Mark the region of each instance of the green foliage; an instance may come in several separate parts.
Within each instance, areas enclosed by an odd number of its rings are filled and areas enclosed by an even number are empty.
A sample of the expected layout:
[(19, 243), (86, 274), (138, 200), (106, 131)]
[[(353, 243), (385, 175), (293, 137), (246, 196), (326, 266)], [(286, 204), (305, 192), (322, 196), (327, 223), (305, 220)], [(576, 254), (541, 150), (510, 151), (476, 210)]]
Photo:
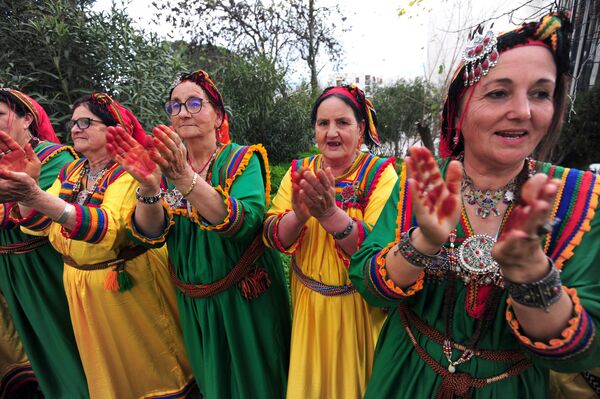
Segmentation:
[(290, 167), (290, 163), (282, 163), (280, 164), (271, 164), (271, 196), (274, 197), (278, 190), (282, 179), (287, 171)]
[(432, 119), (439, 107), (436, 100), (435, 93), (429, 85), (420, 78), (412, 80), (399, 80), (393, 85), (377, 88), (373, 95), (373, 102), (377, 111), (379, 125), (378, 128), (382, 145), (380, 151), (386, 155), (402, 156), (401, 151), (408, 143), (412, 143), (418, 140), (419, 134), (416, 123), (429, 127)]
[(571, 114), (571, 118), (570, 123), (565, 123), (558, 144), (554, 153), (553, 161), (564, 166), (573, 168), (586, 169), (589, 164), (600, 162), (600, 154), (597, 147), (589, 143), (600, 143), (600, 114), (597, 109), (600, 109), (600, 86), (596, 85), (587, 91), (578, 93), (574, 105), (575, 113)]
[(300, 152), (309, 149), (312, 132), (309, 121), (312, 98), (309, 91), (304, 89), (290, 91), (285, 82), (283, 73), (267, 60), (259, 56), (247, 62), (244, 58), (232, 56), (227, 63), (223, 63), (213, 74), (220, 88), (227, 106), (231, 113), (231, 136), (234, 141), (244, 144), (262, 143), (267, 149), (271, 163), (288, 162)]
[(114, 4), (110, 13), (97, 13), (88, 8), (92, 1), (50, 0), (42, 2), (4, 1), (0, 6), (0, 80), (4, 86), (17, 88), (38, 99), (50, 115), (58, 134), (66, 135), (60, 125), (70, 116), (70, 107), (74, 100), (95, 90), (108, 92), (125, 105), (129, 106), (147, 129), (163, 119), (160, 112), (166, 91), (176, 71), (181, 69), (180, 51), (162, 42), (154, 35), (148, 35), (134, 28), (132, 21), (124, 9), (119, 9)]

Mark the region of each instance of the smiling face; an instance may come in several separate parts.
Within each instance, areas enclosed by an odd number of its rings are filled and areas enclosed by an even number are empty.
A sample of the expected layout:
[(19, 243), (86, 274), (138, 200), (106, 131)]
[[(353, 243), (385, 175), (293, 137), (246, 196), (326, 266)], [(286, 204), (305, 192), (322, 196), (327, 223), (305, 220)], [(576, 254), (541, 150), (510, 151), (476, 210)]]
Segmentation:
[(71, 119), (76, 120), (83, 118), (91, 118), (90, 127), (82, 129), (76, 124), (71, 128), (71, 136), (73, 140), (73, 145), (76, 151), (81, 152), (87, 159), (98, 159), (107, 156), (106, 143), (106, 138), (107, 126), (102, 122), (98, 116), (91, 112), (84, 102), (76, 108), (73, 113)]
[[(474, 162), (485, 169), (518, 165), (531, 154), (549, 130), (554, 112), (553, 94), (555, 89), (557, 72), (550, 50), (539, 46), (525, 46), (503, 52), (497, 64), (474, 88), (461, 128), (464, 140), (465, 152), (465, 161)], [(461, 105), (461, 113), (465, 109), (464, 99), (469, 99), (470, 91), (464, 95)]]
[(185, 81), (175, 87), (171, 95), (171, 100), (181, 103), (185, 103), (189, 98), (197, 98), (202, 99), (202, 108), (198, 113), (190, 114), (187, 108), (182, 105), (179, 114), (171, 117), (172, 124), (175, 130), (183, 140), (211, 136), (215, 137), (215, 131), (221, 125), (222, 117), (221, 113), (210, 103), (206, 94), (202, 88), (193, 82)]
[(346, 167), (353, 161), (358, 149), (360, 145), (360, 140), (364, 131), (365, 125), (364, 121), (358, 122), (352, 108), (341, 99), (334, 96), (331, 96), (321, 102), (317, 110), (315, 126), (315, 136), (318, 147), (326, 163), (330, 166)]

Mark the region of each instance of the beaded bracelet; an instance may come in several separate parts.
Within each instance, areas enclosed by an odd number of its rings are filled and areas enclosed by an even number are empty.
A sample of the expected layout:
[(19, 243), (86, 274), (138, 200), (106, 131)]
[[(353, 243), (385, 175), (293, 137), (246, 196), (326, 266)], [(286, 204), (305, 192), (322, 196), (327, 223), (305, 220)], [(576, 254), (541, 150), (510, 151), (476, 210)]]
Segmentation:
[(549, 313), (549, 306), (558, 301), (561, 296), (563, 291), (560, 276), (560, 272), (555, 266), (551, 258), (547, 257), (550, 268), (549, 272), (540, 280), (530, 283), (516, 283), (504, 278), (504, 284), (509, 293), (513, 301), (528, 307), (536, 307), (544, 309), (546, 313)]
[(182, 197), (187, 197), (193, 190), (196, 184), (198, 178), (198, 174), (196, 173), (194, 173), (192, 181), (188, 189), (185, 193), (182, 193)]
[(396, 248), (393, 253), (395, 256), (399, 253), (404, 257), (406, 261), (415, 266), (421, 268), (425, 268), (429, 270), (439, 270), (447, 266), (447, 258), (445, 255), (445, 251), (443, 248), (433, 255), (424, 254), (414, 247), (410, 240), (410, 236), (417, 227), (412, 227), (406, 232), (402, 233), (400, 240), (398, 243)]
[(349, 236), (351, 233), (353, 229), (354, 223), (355, 223), (353, 218), (350, 218), (350, 220), (348, 224), (344, 230), (340, 232), (335, 232), (331, 233), (334, 239), (336, 240), (340, 240), (345, 238)]
[(140, 188), (139, 185), (136, 189), (136, 200), (149, 205), (157, 203), (163, 197), (164, 193), (162, 189), (160, 189), (158, 193), (156, 195), (150, 196), (144, 196), (140, 194)]
[(65, 223), (68, 219), (72, 212), (74, 212), (75, 208), (72, 204), (68, 203), (66, 203), (64, 208), (62, 212), (57, 218), (53, 219), (55, 222), (61, 224)]

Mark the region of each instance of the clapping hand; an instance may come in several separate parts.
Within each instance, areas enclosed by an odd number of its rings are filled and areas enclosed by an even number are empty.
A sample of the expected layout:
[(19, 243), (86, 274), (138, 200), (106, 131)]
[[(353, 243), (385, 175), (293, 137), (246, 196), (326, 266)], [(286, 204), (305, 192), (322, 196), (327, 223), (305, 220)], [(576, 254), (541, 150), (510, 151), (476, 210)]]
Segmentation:
[[(108, 127), (107, 140), (107, 148), (113, 159), (117, 162), (142, 185), (147, 187), (156, 188), (160, 186), (161, 173), (157, 164), (151, 158), (151, 153), (155, 150), (151, 147), (147, 149), (139, 143), (120, 126), (113, 126)], [(147, 138), (149, 142), (151, 138), (149, 135)]]
[(546, 274), (548, 270), (546, 258), (541, 246), (541, 237), (551, 231), (553, 226), (550, 218), (552, 207), (560, 182), (543, 174), (537, 174), (525, 182), (521, 191), (521, 203), (516, 207), (508, 221), (499, 240), (492, 249), (492, 255), (500, 265), (503, 275), (513, 282), (535, 280)]
[(335, 211), (337, 206), (335, 196), (335, 179), (329, 167), (324, 170), (320, 170), (315, 173), (306, 168), (301, 168), (298, 174), (296, 185), (298, 189), (298, 194), (299, 200), (303, 207), (305, 213), (307, 210), (309, 214), (317, 219), (320, 219), (332, 215)]
[(14, 140), (11, 136), (0, 130), (0, 169), (2, 170), (16, 172), (24, 172), (35, 180), (37, 181), (39, 177), (41, 166), (42, 165), (28, 142), (23, 149)]
[(462, 207), (460, 197), (460, 186), (463, 174), (462, 165), (457, 161), (451, 161), (447, 168), (445, 182), (442, 177), (436, 160), (429, 150), (423, 147), (410, 147), (409, 155), (405, 160), (408, 168), (409, 184), (413, 206), (413, 210), (418, 223), (421, 234), (431, 248), (439, 248), (446, 242), (450, 233), (456, 226), (459, 220)]
[(164, 175), (172, 181), (176, 183), (182, 179), (188, 179), (194, 173), (187, 160), (187, 150), (180, 137), (171, 128), (164, 125), (159, 125), (153, 129), (154, 137), (152, 141), (154, 147), (156, 151), (151, 152), (150, 156), (152, 160), (158, 164)]

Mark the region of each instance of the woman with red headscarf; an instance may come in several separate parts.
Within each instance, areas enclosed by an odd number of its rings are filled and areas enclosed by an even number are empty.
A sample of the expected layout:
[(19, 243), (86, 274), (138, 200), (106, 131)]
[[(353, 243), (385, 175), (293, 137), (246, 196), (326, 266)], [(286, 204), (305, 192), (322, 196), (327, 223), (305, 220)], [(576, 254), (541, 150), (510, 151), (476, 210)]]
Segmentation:
[(164, 108), (171, 118), (172, 128), (161, 125), (154, 129), (153, 149), (146, 151), (136, 142), (112, 129), (109, 147), (113, 155), (140, 183), (135, 210), (131, 218), (130, 233), (141, 245), (152, 246), (168, 244), (171, 277), (178, 289), (178, 302), (186, 347), (201, 393), (207, 398), (282, 398), (285, 394), (289, 348), (289, 304), (279, 257), (276, 252), (264, 248), (260, 233), (265, 209), (269, 201), (269, 168), (265, 150), (261, 145), (241, 146), (229, 141), (227, 118), (221, 94), (207, 73), (201, 70), (181, 76), (177, 81)]
[(385, 316), (382, 310), (369, 306), (350, 283), (348, 272), (350, 258), (371, 231), (397, 179), (394, 160), (381, 158), (360, 150), (364, 142), (372, 146), (379, 144), (374, 107), (357, 86), (338, 86), (325, 89), (313, 107), (311, 120), (320, 154), (307, 158), (293, 161), (290, 169), (284, 177), (265, 222), (264, 239), (268, 245), (292, 256), (291, 286), (293, 309), (292, 340), (287, 398), (357, 398), (363, 396), (370, 376), (375, 344)]
[(498, 36), (491, 32), (476, 34), (463, 53), (464, 61), (451, 82), (444, 106), (441, 137), (441, 159), (437, 162), (425, 148), (412, 148), (399, 177), (400, 185), (394, 190), (372, 234), (355, 255), (351, 266), (352, 282), (371, 304), (392, 307), (378, 341), (372, 377), (365, 398), (465, 398), (471, 395), (478, 398), (548, 398), (549, 371), (578, 372), (600, 365), (600, 300), (600, 216), (598, 210), (600, 180), (596, 175), (532, 159), (548, 157), (559, 132), (566, 104), (569, 62), (570, 22), (563, 13), (550, 13), (537, 22), (531, 22)]
[[(32, 365), (43, 394), (47, 397), (73, 397), (82, 398), (88, 396), (86, 380), (77, 350), (62, 279), (63, 265), (61, 257), (52, 247), (47, 238), (34, 237), (22, 232), (17, 221), (11, 220), (9, 216), (16, 203), (6, 196), (8, 192), (0, 182), (0, 270), (0, 281), (2, 325), (0, 329), (0, 370), (2, 377), (0, 384), (0, 397), (27, 397), (25, 392), (16, 390), (24, 383), (33, 379)], [(71, 162), (77, 157), (72, 148), (60, 145), (46, 113), (38, 103), (23, 93), (13, 89), (0, 89), (0, 136), (12, 139), (13, 146), (0, 145), (0, 168), (20, 168), (18, 160), (23, 158), (26, 150), (42, 164), (37, 178), (40, 189), (49, 189), (63, 165)], [(31, 363), (31, 367), (27, 364), (23, 349)]]
[(108, 126), (122, 126), (122, 133), (144, 143), (146, 136), (135, 115), (104, 93), (94, 93), (79, 100), (73, 105), (72, 117), (67, 123), (76, 149), (85, 157), (65, 165), (51, 188), (45, 193), (26, 174), (11, 172), (0, 174), (14, 183), (8, 190), (19, 200), (19, 207), (13, 209), (12, 216), (29, 232), (48, 235), (50, 242), (64, 258), (64, 283), (77, 344), (88, 382), (91, 399), (160, 397), (179, 398), (188, 396), (192, 388), (192, 373), (184, 348), (176, 304), (174, 287), (170, 281), (166, 264), (167, 255), (165, 247), (151, 250), (135, 245), (126, 234), (126, 220), (135, 203), (136, 181), (111, 159), (105, 147)]

